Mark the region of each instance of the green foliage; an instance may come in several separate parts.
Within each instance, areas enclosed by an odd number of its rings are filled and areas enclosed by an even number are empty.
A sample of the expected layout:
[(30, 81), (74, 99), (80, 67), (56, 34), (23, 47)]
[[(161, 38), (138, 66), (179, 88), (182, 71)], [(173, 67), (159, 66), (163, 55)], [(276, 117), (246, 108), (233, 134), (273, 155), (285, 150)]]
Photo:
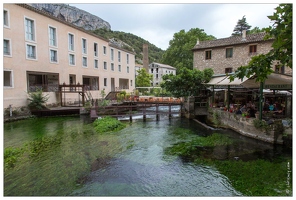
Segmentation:
[(143, 50), (143, 44), (148, 44), (149, 62), (159, 62), (164, 52), (163, 50), (150, 43), (142, 38), (137, 36), (130, 33), (126, 33), (121, 31), (115, 31), (104, 29), (98, 29), (92, 32), (104, 38), (108, 39), (115, 38), (122, 41), (129, 45), (123, 45), (122, 48), (136, 53), (136, 63), (141, 64), (142, 64), (143, 54), (142, 56)]
[(260, 28), (256, 26), (257, 27), (255, 27), (247, 32), (247, 34), (253, 34), (258, 33), (265, 32), (265, 29), (264, 28), (260, 29)]
[(253, 122), (255, 128), (261, 130), (265, 130), (267, 132), (271, 130), (271, 126), (267, 124), (267, 122), (263, 120), (258, 119), (254, 119)]
[(20, 148), (8, 147), (4, 149), (4, 167), (5, 169), (12, 168), (14, 167), (18, 159), (22, 154), (24, 152), (23, 149)]
[[(211, 135), (206, 137), (198, 137), (191, 140), (187, 142), (181, 142), (173, 146), (166, 149), (165, 152), (168, 154), (172, 155), (176, 155), (184, 157), (192, 156), (195, 157), (195, 155), (199, 155), (201, 149), (204, 149), (201, 147), (212, 147), (225, 145), (232, 144), (233, 141), (225, 135), (215, 133)], [(175, 135), (176, 133), (178, 136), (179, 131), (176, 131)], [(183, 129), (178, 129), (181, 130)]]
[(267, 78), (267, 76), (273, 72), (271, 64), (272, 64), (272, 57), (268, 55), (260, 54), (261, 55), (253, 56), (252, 58), (248, 65), (239, 67), (234, 73), (235, 74), (230, 75), (230, 81), (233, 81), (235, 77), (240, 78), (248, 77), (249, 78), (254, 75), (255, 75), (256, 79), (255, 78), (256, 82), (264, 82)]
[(169, 92), (175, 97), (197, 96), (198, 95), (200, 90), (204, 88), (203, 82), (204, 83), (205, 83), (209, 81), (214, 73), (212, 69), (206, 69), (202, 71), (195, 69), (191, 70), (187, 68), (182, 68), (179, 71), (178, 75), (167, 74), (163, 76), (163, 78), (164, 82), (161, 83), (161, 87)]
[(97, 133), (102, 133), (114, 131), (118, 131), (126, 127), (126, 125), (118, 120), (109, 116), (99, 119), (97, 119), (93, 122), (94, 128), (95, 129)]
[(47, 95), (44, 96), (42, 90), (38, 90), (35, 92), (29, 92), (28, 95), (29, 97), (27, 98), (29, 101), (28, 107), (31, 109), (35, 109), (40, 110), (45, 108), (45, 105), (49, 98), (49, 96)]
[[(136, 87), (149, 87), (151, 86), (151, 82), (153, 78), (153, 75), (148, 73), (144, 68), (137, 70), (138, 74), (136, 77)], [(143, 93), (144, 92), (148, 91), (148, 89), (143, 88), (139, 88), (138, 90)]]
[(162, 58), (161, 63), (167, 64), (176, 68), (178, 73), (180, 69), (185, 68), (192, 69), (193, 67), (193, 56), (192, 49), (195, 45), (197, 41), (198, 40), (203, 41), (216, 39), (214, 36), (206, 34), (203, 29), (196, 28), (192, 28), (187, 32), (184, 31), (186, 30), (182, 30), (177, 33), (175, 33), (172, 40), (170, 40), (168, 49), (164, 53)]
[(221, 125), (221, 117), (219, 113), (217, 112), (213, 112), (213, 123), (217, 126)]
[(38, 138), (26, 144), (26, 147), (27, 145), (29, 151), (29, 155), (32, 157), (36, 157), (42, 153), (43, 152), (57, 146), (61, 144), (62, 138), (63, 137), (57, 136), (43, 136), (45, 137)]
[[(238, 161), (233, 161), (230, 160), (226, 161), (214, 161), (210, 163), (213, 165), (223, 174), (227, 176), (233, 187), (244, 195), (249, 196), (292, 196), (292, 189), (291, 191), (292, 184), (292, 178), (289, 179), (284, 177), (288, 177), (288, 168), (292, 169), (292, 166), (286, 166), (292, 164), (291, 160), (285, 161), (280, 161), (273, 163), (269, 161), (263, 160), (257, 160), (245, 162), (240, 160)], [(292, 174), (289, 175), (292, 176)]]
[(273, 38), (274, 40), (272, 45), (273, 49), (265, 55), (264, 54), (258, 55), (253, 57), (247, 66), (242, 66), (237, 69), (234, 74), (229, 77), (232, 82), (236, 76), (238, 78), (249, 77), (256, 75), (256, 82), (264, 82), (267, 78), (267, 76), (273, 72), (272, 66), (272, 62), (277, 61), (286, 66), (292, 68), (292, 8), (292, 4), (281, 4), (276, 8), (276, 12), (271, 16), (267, 17), (273, 21), (274, 21), (273, 27), (269, 27), (264, 29), (267, 34), (265, 39)]
[(292, 54), (292, 39), (293, 27), (292, 29), (293, 21), (293, 16), (292, 18), (293, 13), (292, 10), (293, 4), (280, 4), (275, 10), (277, 11), (272, 15), (267, 17), (273, 22), (273, 25), (265, 29), (267, 33), (266, 39), (267, 38), (273, 38), (274, 40), (273, 45), (272, 43), (273, 50), (271, 50), (270, 55), (271, 55), (273, 60), (280, 61), (281, 64), (289, 67), (292, 68), (292, 63), (293, 59)]
[(237, 24), (234, 29), (232, 35), (233, 36), (237, 36), (242, 35), (243, 30), (247, 30), (248, 33), (250, 31), (248, 30), (252, 27), (246, 22), (246, 17), (244, 16), (243, 15), (242, 19), (238, 20)]

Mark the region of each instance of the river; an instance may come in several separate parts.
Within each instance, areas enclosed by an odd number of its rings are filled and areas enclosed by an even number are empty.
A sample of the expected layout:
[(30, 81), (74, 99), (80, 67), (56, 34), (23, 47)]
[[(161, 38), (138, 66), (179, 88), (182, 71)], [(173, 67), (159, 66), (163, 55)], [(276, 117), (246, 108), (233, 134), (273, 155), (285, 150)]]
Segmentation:
[[(234, 181), (221, 172), (217, 166), (205, 163), (195, 162), (201, 157), (213, 160), (235, 162), (239, 160), (246, 162), (262, 159), (272, 161), (280, 157), (283, 164), (288, 168), (281, 178), (283, 186), (271, 189), (279, 192), (279, 196), (283, 194), (280, 190), (292, 190), (292, 181), (288, 180), (290, 164), (292, 156), (290, 151), (284, 151), (282, 147), (273, 145), (242, 136), (230, 130), (208, 130), (191, 120), (175, 117), (171, 119), (162, 116), (160, 121), (156, 121), (153, 117), (145, 122), (140, 119), (134, 119), (133, 123), (125, 122), (128, 126), (119, 132), (100, 134), (94, 132), (92, 124), (88, 118), (84, 116), (33, 118), (4, 124), (4, 149), (11, 148), (21, 149), (13, 166), (4, 169), (4, 196), (242, 196), (246, 195), (232, 186)], [(168, 149), (178, 144), (190, 141), (197, 138), (206, 137), (214, 133), (225, 136), (233, 141), (232, 144), (219, 146), (211, 148), (198, 148), (199, 152), (191, 156), (180, 156), (168, 153)], [(290, 191), (286, 195), (292, 195)]]

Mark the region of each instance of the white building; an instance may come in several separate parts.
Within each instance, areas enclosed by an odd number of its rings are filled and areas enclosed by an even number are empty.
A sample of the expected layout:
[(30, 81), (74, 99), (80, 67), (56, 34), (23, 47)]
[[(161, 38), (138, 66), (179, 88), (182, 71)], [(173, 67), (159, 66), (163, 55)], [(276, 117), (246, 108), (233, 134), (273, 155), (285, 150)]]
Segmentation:
[(166, 74), (171, 74), (176, 75), (176, 68), (173, 67), (165, 64), (162, 64), (154, 62), (150, 64), (149, 65), (149, 74), (152, 74), (153, 76), (153, 80), (151, 84), (151, 86), (160, 86), (160, 83), (163, 81), (162, 76)]

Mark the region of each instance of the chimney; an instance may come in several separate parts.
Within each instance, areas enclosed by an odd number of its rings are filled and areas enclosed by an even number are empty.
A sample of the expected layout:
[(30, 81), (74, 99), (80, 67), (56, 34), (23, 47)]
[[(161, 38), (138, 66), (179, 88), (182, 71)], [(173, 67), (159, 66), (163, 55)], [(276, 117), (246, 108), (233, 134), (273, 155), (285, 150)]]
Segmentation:
[(196, 45), (199, 45), (200, 44), (199, 39), (198, 37), (197, 40)]
[(149, 66), (148, 51), (148, 44), (143, 44), (143, 68), (146, 69), (146, 72), (149, 73)]
[(242, 41), (245, 41), (246, 39), (246, 30), (243, 30), (242, 33)]

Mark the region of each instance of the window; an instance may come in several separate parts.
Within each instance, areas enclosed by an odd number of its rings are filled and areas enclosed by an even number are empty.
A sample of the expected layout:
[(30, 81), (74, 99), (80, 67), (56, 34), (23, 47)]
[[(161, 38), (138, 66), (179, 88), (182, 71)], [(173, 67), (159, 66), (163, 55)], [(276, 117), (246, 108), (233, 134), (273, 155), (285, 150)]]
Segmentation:
[(73, 54), (69, 54), (69, 64), (71, 65), (75, 65), (75, 55)]
[(257, 51), (257, 45), (250, 45), (249, 48), (249, 52), (250, 54), (258, 52)]
[(129, 73), (129, 66), (127, 66), (127, 73)]
[(69, 33), (68, 36), (68, 40), (69, 50), (74, 51), (74, 35)]
[(129, 64), (129, 54), (127, 54), (127, 64)]
[(233, 56), (233, 48), (226, 48), (226, 58), (232, 58)]
[(121, 53), (122, 52), (118, 51), (118, 62), (121, 62)]
[(57, 46), (57, 44), (56, 37), (57, 39), (56, 34), (56, 28), (50, 27), (49, 28), (49, 40), (50, 46)]
[(55, 50), (50, 50), (50, 62), (55, 62), (56, 64), (57, 60), (57, 51)]
[(29, 44), (27, 44), (26, 47), (26, 54), (28, 59), (36, 59), (36, 46)]
[(111, 63), (111, 70), (114, 71), (114, 63)]
[(94, 68), (97, 69), (98, 69), (98, 60), (95, 59), (94, 62)]
[(107, 78), (104, 78), (104, 86), (107, 86)]
[(10, 40), (6, 39), (4, 39), (3, 44), (3, 54), (7, 56), (11, 56), (11, 51), (10, 48), (11, 50)]
[(104, 70), (107, 70), (107, 62), (104, 62)]
[(4, 77), (3, 75), (4, 83), (4, 87), (13, 87), (12, 75), (12, 71), (4, 70)]
[(94, 56), (96, 56), (97, 58), (98, 54), (98, 44), (96, 43), (94, 43)]
[(118, 71), (121, 72), (121, 65), (118, 65)]
[(205, 51), (205, 58), (206, 60), (211, 59), (211, 50), (207, 51)]
[(285, 67), (284, 66), (276, 65), (275, 68), (275, 73), (279, 73), (284, 74), (285, 72)]
[(114, 50), (112, 48), (110, 51), (111, 55), (110, 56), (111, 61), (114, 61)]
[(34, 21), (30, 19), (26, 18), (25, 19), (25, 26), (26, 40), (33, 41), (35, 41), (35, 32)]
[(3, 15), (3, 21), (4, 19), (3, 23), (4, 27), (9, 27), (9, 12), (6, 10), (4, 10)]
[(225, 73), (232, 73), (232, 68), (225, 68)]
[(87, 54), (87, 43), (86, 39), (82, 39), (82, 50), (83, 54)]
[(83, 67), (87, 67), (87, 57), (83, 57), (83, 61), (82, 59), (83, 63)]
[(105, 56), (107, 52), (106, 47), (107, 46), (103, 46), (103, 53)]
[(130, 80), (130, 86), (133, 86), (133, 82), (134, 81)]

